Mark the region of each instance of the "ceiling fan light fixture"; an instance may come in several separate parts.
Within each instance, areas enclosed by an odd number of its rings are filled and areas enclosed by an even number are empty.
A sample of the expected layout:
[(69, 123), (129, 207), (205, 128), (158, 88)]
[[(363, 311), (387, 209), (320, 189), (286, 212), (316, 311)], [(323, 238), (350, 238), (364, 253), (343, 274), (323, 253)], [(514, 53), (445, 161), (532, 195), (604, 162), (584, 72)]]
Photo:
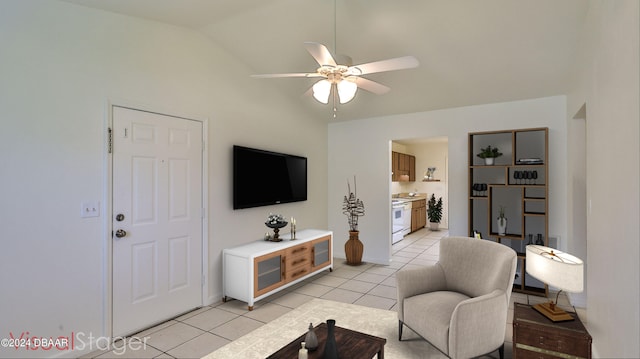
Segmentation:
[(357, 84), (353, 81), (344, 79), (337, 83), (337, 89), (339, 98), (341, 104), (347, 103), (354, 98), (358, 88)]
[(324, 104), (328, 104), (332, 85), (330, 81), (323, 79), (314, 84), (312, 88), (313, 90), (313, 97), (318, 101)]

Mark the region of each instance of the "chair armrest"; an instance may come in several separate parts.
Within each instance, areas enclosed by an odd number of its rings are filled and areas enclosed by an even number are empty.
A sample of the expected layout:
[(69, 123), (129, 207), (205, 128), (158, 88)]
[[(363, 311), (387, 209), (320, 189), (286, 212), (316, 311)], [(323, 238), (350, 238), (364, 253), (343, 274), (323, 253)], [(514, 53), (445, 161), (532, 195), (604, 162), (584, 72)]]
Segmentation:
[(504, 343), (508, 308), (507, 296), (504, 290), (496, 290), (485, 295), (468, 299), (458, 304), (452, 315), (449, 334), (449, 357), (454, 358), (461, 358), (476, 357), (494, 351)]
[(396, 276), (398, 314), (399, 320), (403, 321), (403, 305), (404, 299), (416, 295), (435, 291), (446, 290), (446, 282), (444, 272), (439, 263), (426, 267), (397, 271)]

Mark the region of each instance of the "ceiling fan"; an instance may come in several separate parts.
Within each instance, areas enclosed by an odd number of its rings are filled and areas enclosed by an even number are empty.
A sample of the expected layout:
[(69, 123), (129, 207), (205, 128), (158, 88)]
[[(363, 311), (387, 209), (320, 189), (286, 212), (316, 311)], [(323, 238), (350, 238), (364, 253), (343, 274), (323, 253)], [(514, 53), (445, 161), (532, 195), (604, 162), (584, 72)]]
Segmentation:
[(304, 45), (307, 50), (320, 66), (315, 72), (303, 73), (288, 73), (253, 75), (251, 77), (263, 78), (303, 77), (308, 78), (321, 78), (310, 88), (315, 99), (322, 103), (327, 104), (332, 93), (335, 105), (337, 98), (341, 104), (347, 103), (353, 99), (358, 88), (380, 95), (389, 92), (390, 88), (377, 82), (361, 77), (368, 74), (413, 68), (419, 66), (418, 60), (412, 56), (401, 57), (355, 65), (351, 65), (351, 58), (343, 55), (345, 63), (339, 64), (336, 59), (324, 45), (313, 42), (305, 42)]

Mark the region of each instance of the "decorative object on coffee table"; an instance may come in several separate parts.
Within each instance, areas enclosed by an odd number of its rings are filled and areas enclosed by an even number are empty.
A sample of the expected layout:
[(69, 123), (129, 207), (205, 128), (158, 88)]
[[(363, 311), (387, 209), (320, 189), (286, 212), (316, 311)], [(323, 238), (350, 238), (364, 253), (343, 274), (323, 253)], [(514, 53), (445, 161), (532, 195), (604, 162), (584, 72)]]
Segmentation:
[(308, 350), (305, 345), (307, 343), (303, 342), (301, 344), (301, 349), (299, 349), (298, 355), (298, 359), (308, 359)]
[(335, 325), (336, 321), (333, 319), (329, 319), (326, 321), (327, 325), (327, 337), (326, 341), (323, 355), (323, 359), (338, 359), (338, 350), (336, 341), (335, 336)]
[(360, 216), (364, 216), (365, 212), (363, 202), (357, 198), (356, 183), (356, 179), (354, 175), (354, 192), (351, 192), (350, 183), (347, 180), (348, 189), (348, 193), (343, 200), (343, 214), (347, 215), (350, 230), (349, 233), (349, 239), (345, 244), (345, 252), (348, 265), (359, 265), (362, 263), (363, 245), (359, 238), (358, 223), (358, 219)]
[(266, 226), (273, 229), (274, 231), (274, 236), (269, 240), (274, 242), (278, 242), (282, 240), (279, 236), (279, 229), (284, 227), (288, 224), (284, 219), (282, 215), (278, 215), (270, 214), (267, 219), (265, 223)]
[(309, 326), (308, 331), (305, 337), (306, 348), (311, 352), (316, 350), (318, 346), (318, 340), (314, 330), (313, 323), (310, 323)]

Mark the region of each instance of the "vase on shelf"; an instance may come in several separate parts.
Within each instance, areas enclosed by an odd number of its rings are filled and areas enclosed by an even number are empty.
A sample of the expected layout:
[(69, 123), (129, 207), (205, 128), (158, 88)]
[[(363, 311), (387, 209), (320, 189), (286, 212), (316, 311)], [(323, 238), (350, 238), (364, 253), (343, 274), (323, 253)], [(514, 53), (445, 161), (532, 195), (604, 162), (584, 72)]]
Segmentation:
[(362, 263), (363, 247), (363, 243), (359, 239), (359, 231), (349, 231), (349, 238), (345, 244), (345, 252), (348, 265), (359, 265)]
[(498, 225), (498, 235), (500, 235), (502, 236), (506, 234), (507, 220), (505, 217), (499, 217), (497, 221)]
[(494, 162), (495, 158), (491, 157), (486, 157), (485, 159), (484, 157), (485, 165), (494, 165)]
[(326, 320), (327, 326), (327, 337), (323, 355), (322, 358), (325, 359), (338, 359), (338, 355), (337, 344), (335, 338), (335, 320), (331, 319)]

